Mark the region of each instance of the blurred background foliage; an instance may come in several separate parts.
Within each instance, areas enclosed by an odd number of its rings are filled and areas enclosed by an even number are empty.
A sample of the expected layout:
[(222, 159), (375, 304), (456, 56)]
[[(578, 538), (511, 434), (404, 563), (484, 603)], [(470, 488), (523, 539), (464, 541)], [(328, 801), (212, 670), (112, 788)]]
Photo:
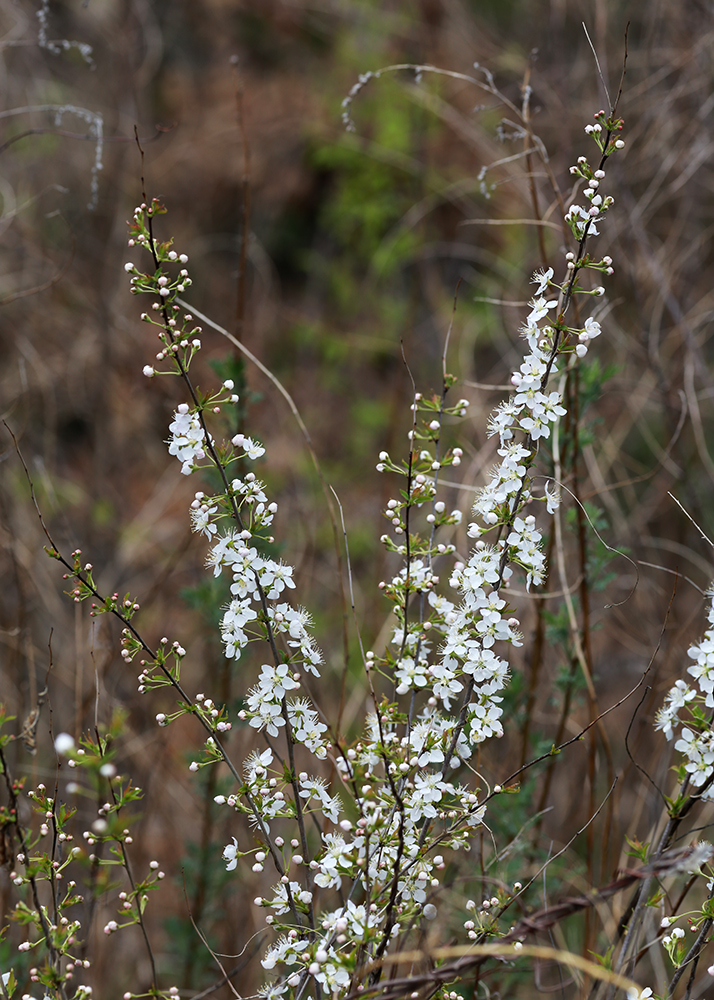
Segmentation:
[[(628, 745), (659, 782), (667, 782), (668, 750), (650, 721), (703, 624), (701, 596), (676, 571), (705, 588), (712, 574), (709, 548), (667, 494), (671, 490), (705, 531), (714, 532), (711, 375), (714, 38), (710, 0), (592, 0), (53, 0), (40, 6), (27, 0), (0, 0), (0, 199), (0, 408), (20, 442), (47, 522), (65, 550), (81, 547), (104, 591), (130, 591), (142, 604), (141, 628), (151, 640), (176, 635), (187, 648), (186, 683), (237, 706), (260, 653), (231, 668), (223, 660), (215, 629), (217, 592), (204, 575), (204, 543), (190, 536), (187, 509), (198, 482), (184, 480), (162, 443), (182, 388), (167, 378), (148, 383), (140, 372), (155, 352), (125, 278), (126, 221), (141, 198), (141, 166), (134, 129), (145, 151), (146, 190), (169, 207), (161, 228), (191, 260), (190, 303), (240, 338), (289, 389), (307, 425), (324, 472), (345, 507), (359, 614), (367, 645), (383, 643), (389, 625), (376, 583), (394, 568), (378, 544), (382, 507), (399, 486), (373, 471), (378, 452), (405, 453), (412, 388), (438, 391), (445, 338), (459, 286), (447, 363), (471, 404), (468, 418), (447, 432), (465, 450), (459, 481), (448, 480), (448, 500), (465, 511), (495, 452), (484, 427), (521, 350), (518, 335), (536, 266), (562, 261), (563, 237), (549, 176), (507, 110), (492, 97), (456, 79), (405, 70), (370, 80), (351, 106), (355, 132), (342, 126), (342, 101), (360, 74), (396, 63), (428, 63), (466, 75), (487, 66), (503, 94), (520, 107), (528, 80), (532, 126), (563, 196), (570, 194), (569, 164), (594, 151), (582, 128), (605, 100), (581, 21), (586, 21), (608, 88), (617, 91), (629, 21), (629, 57), (621, 106), (628, 149), (610, 165), (607, 184), (617, 200), (597, 245), (616, 262), (600, 318), (604, 327), (581, 376), (580, 493), (602, 538), (640, 563), (613, 556), (588, 529), (594, 685), (602, 709), (631, 689), (661, 644)], [(42, 552), (43, 539), (9, 435), (4, 434), (0, 483), (0, 681), (7, 708), (22, 719), (35, 704), (51, 659), (52, 726), (78, 734), (94, 725), (95, 685), (99, 688), (99, 723), (128, 708), (121, 760), (147, 795), (135, 837), (138, 862), (157, 855), (174, 884), (150, 908), (166, 968), (181, 968), (180, 987), (200, 989), (213, 980), (212, 963), (184, 916), (182, 865), (191, 909), (215, 949), (236, 955), (256, 928), (246, 903), (261, 886), (225, 878), (219, 852), (235, 830), (211, 805), (222, 774), (191, 784), (185, 767), (199, 737), (187, 721), (160, 731), (153, 716), (171, 706), (136, 694), (135, 675), (118, 657), (117, 628), (64, 600), (57, 567)], [(221, 336), (206, 331), (195, 380), (205, 387), (216, 377), (209, 363), (231, 366), (243, 382), (241, 422), (269, 448), (262, 472), (281, 508), (275, 531), (282, 556), (297, 566), (298, 600), (312, 610), (329, 666), (324, 705), (335, 710), (344, 660), (336, 556), (325, 501), (302, 438), (282, 398), (256, 369), (242, 364)], [(662, 805), (625, 754), (622, 736), (635, 711), (630, 702), (607, 719), (612, 754), (575, 747), (556, 783), (540, 772), (493, 819), (498, 837), (512, 838), (525, 822), (537, 823), (537, 835), (509, 856), (510, 878), (522, 877), (538, 851), (568, 840), (619, 772), (624, 776), (612, 800), (610, 852), (588, 860), (587, 879), (606, 879), (619, 862), (624, 835), (646, 837)], [(556, 598), (546, 602), (540, 640), (532, 601), (521, 612), (526, 635), (507, 709), (517, 724), (478, 764), (496, 782), (503, 767), (576, 732), (589, 713), (563, 610)], [(101, 951), (95, 977), (117, 976), (117, 993), (147, 975), (131, 941), (118, 938)], [(344, 726), (355, 732), (365, 705), (359, 663), (348, 664)], [(14, 761), (37, 781), (55, 773), (44, 708), (38, 757)], [(576, 845), (565, 876), (579, 885), (587, 848)], [(97, 114), (102, 115), (102, 170), (94, 174)], [(454, 894), (477, 893), (463, 871), (454, 875)], [(239, 758), (251, 735), (236, 729), (233, 751)], [(535, 674), (534, 647), (545, 636), (547, 650)], [(10, 883), (1, 873), (0, 902), (6, 912)], [(454, 536), (461, 553), (470, 548), (463, 529)]]

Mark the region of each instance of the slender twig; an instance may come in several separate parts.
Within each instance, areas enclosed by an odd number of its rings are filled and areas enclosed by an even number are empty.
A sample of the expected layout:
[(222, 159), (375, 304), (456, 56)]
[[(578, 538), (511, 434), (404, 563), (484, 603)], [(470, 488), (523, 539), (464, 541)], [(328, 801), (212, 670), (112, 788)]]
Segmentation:
[(182, 885), (186, 907), (190, 921), (196, 933), (218, 966), (223, 976), (222, 985), (226, 983), (237, 1000), (241, 1000), (241, 996), (231, 982), (231, 975), (227, 973), (215, 951), (210, 946), (205, 936), (200, 929), (197, 924), (192, 913), (188, 898), (185, 880), (185, 874), (182, 869)]

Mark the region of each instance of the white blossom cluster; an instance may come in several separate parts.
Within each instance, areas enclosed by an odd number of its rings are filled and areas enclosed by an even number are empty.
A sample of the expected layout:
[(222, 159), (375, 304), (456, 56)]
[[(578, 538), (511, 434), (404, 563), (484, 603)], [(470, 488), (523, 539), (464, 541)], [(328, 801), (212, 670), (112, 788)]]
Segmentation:
[[(448, 583), (460, 596), (458, 602), (436, 593), (432, 559), (447, 552), (447, 547), (434, 545), (421, 557), (414, 555), (398, 576), (382, 586), (400, 620), (391, 645), (400, 651), (384, 661), (397, 679), (396, 694), (427, 694), (428, 706), (415, 718), (408, 738), (417, 751), (417, 766), (455, 767), (472, 756), (475, 747), (489, 737), (502, 735), (501, 691), (508, 680), (508, 662), (495, 651), (497, 644), (521, 645), (519, 625), (502, 593), (517, 565), (525, 571), (527, 588), (543, 583), (546, 571), (541, 534), (534, 515), (523, 510), (536, 499), (543, 500), (550, 515), (559, 507), (559, 493), (549, 484), (540, 498), (533, 497), (529, 473), (541, 440), (549, 439), (552, 424), (566, 413), (558, 392), (546, 390), (549, 378), (557, 372), (556, 355), (569, 353), (582, 358), (589, 342), (601, 333), (599, 324), (590, 316), (581, 329), (573, 330), (563, 324), (571, 273), (582, 265), (569, 253), (564, 284), (554, 284), (552, 267), (533, 276), (537, 289), (521, 332), (530, 349), (519, 369), (512, 374), (513, 394), (496, 408), (489, 422), (489, 433), (499, 435), (501, 460), (477, 495), (473, 510), (482, 523), (470, 523), (466, 533), (477, 542), (467, 562), (456, 561)], [(448, 460), (436, 461), (431, 452), (422, 450), (412, 457), (411, 470), (418, 470), (411, 487), (414, 508), (435, 497), (437, 472)], [(385, 513), (396, 534), (404, 534), (406, 501), (389, 500)], [(408, 595), (427, 594), (428, 616), (423, 604), (418, 621), (407, 622)], [(377, 469), (405, 473), (384, 452)], [(432, 660), (428, 634), (441, 635), (439, 655)], [(439, 424), (425, 417), (421, 438), (435, 434)], [(415, 407), (433, 413), (434, 405), (417, 396)], [(446, 522), (440, 503), (441, 523), (433, 515), (426, 519), (437, 527)], [(450, 714), (453, 699), (461, 700), (461, 711)], [(600, 270), (611, 270), (609, 258), (597, 265)], [(431, 486), (423, 481), (429, 469), (434, 480)], [(389, 548), (402, 552), (406, 549), (388, 541)], [(409, 550), (419, 552), (415, 538)], [(495, 535), (493, 543), (485, 540), (489, 532)], [(588, 169), (582, 157), (578, 170)], [(548, 297), (551, 288), (557, 289), (557, 296)]]
[[(714, 706), (714, 587), (707, 592), (710, 599), (707, 616), (710, 627), (706, 630), (702, 639), (689, 648), (688, 655), (693, 662), (686, 670), (697, 686), (690, 685), (686, 680), (678, 679), (668, 693), (663, 706), (656, 715), (655, 728), (663, 731), (669, 741), (673, 740), (679, 729), (679, 738), (673, 746), (685, 757), (684, 769), (692, 785), (699, 790), (698, 795), (705, 800), (714, 800), (714, 733), (711, 728), (712, 710)], [(679, 714), (686, 709), (689, 725), (685, 725)]]
[(181, 473), (189, 476), (196, 467), (196, 463), (205, 458), (205, 432), (200, 421), (199, 414), (190, 412), (188, 404), (180, 404), (169, 427), (171, 434), (171, 440), (169, 444), (169, 454), (178, 458), (182, 465)]
[[(475, 499), (474, 513), (481, 521), (468, 524), (467, 535), (477, 541), (468, 562), (456, 562), (449, 584), (461, 594), (459, 603), (428, 595), (435, 613), (427, 624), (441, 632), (443, 639), (438, 663), (430, 666), (423, 658), (418, 668), (399, 666), (400, 694), (411, 678), (412, 689), (425, 688), (427, 677), (433, 703), (429, 723), (434, 733), (445, 732), (442, 748), (451, 740), (451, 766), (469, 757), (477, 744), (490, 737), (502, 735), (500, 692), (508, 680), (508, 664), (495, 650), (496, 644), (520, 645), (519, 621), (513, 617), (503, 593), (516, 565), (525, 572), (527, 589), (544, 581), (546, 569), (541, 536), (534, 514), (524, 512), (535, 499), (542, 500), (551, 515), (559, 505), (559, 492), (548, 483), (541, 498), (534, 498), (529, 470), (535, 460), (540, 442), (549, 439), (553, 423), (566, 413), (558, 392), (547, 390), (549, 379), (557, 373), (557, 356), (582, 358), (602, 329), (592, 316), (578, 330), (566, 326), (564, 318), (572, 294), (586, 291), (577, 285), (578, 272), (586, 266), (612, 274), (611, 258), (594, 263), (583, 256), (584, 240), (597, 232), (595, 226), (613, 202), (598, 193), (605, 172), (601, 167), (593, 171), (583, 156), (571, 171), (586, 180), (585, 194), (591, 209), (575, 211), (579, 252), (566, 254), (566, 277), (562, 284), (555, 284), (553, 268), (536, 272), (532, 278), (537, 288), (521, 331), (529, 349), (519, 369), (510, 376), (515, 392), (496, 407), (489, 420), (489, 434), (499, 436), (499, 461)], [(438, 712), (439, 702), (448, 713), (451, 699), (465, 688), (459, 718)], [(600, 286), (585, 294), (601, 295), (605, 290)], [(600, 126), (595, 140), (603, 151)], [(395, 468), (392, 464), (380, 457), (383, 467)], [(607, 150), (623, 145), (617, 138)], [(394, 524), (395, 505), (388, 512)]]

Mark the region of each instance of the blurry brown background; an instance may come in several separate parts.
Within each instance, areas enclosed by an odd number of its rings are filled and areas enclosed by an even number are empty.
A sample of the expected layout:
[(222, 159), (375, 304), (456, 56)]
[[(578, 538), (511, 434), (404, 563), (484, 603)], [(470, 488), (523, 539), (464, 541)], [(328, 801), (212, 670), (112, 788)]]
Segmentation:
[[(371, 81), (353, 104), (354, 134), (341, 125), (341, 101), (361, 73), (392, 63), (424, 62), (469, 75), (475, 61), (490, 69), (503, 93), (520, 106), (524, 76), (530, 74), (532, 120), (562, 191), (569, 192), (568, 165), (595, 151), (582, 129), (605, 100), (581, 21), (585, 19), (609, 89), (616, 94), (629, 20), (629, 58), (621, 106), (628, 148), (608, 170), (607, 189), (617, 199), (596, 248), (614, 258), (601, 336), (590, 352), (610, 377), (585, 414), (581, 493), (602, 511), (597, 526), (609, 544), (707, 586), (711, 550), (666, 494), (671, 489), (705, 531), (714, 532), (711, 371), (714, 55), (711, 2), (542, 0), (94, 0), (37, 4), (1, 0), (2, 116), (0, 120), (0, 409), (19, 442), (52, 535), (67, 553), (79, 545), (104, 591), (132, 592), (144, 607), (138, 624), (153, 644), (164, 634), (186, 645), (185, 684), (237, 705), (262, 654), (248, 655), (232, 673), (224, 664), (211, 613), (203, 543), (188, 532), (188, 505), (199, 484), (184, 478), (164, 447), (171, 411), (184, 397), (176, 380), (142, 377), (157, 349), (128, 290), (126, 221), (142, 196), (135, 126), (145, 151), (146, 189), (170, 210), (158, 225), (191, 260), (190, 303), (236, 334), (281, 379), (301, 410), (325, 473), (344, 505), (364, 637), (376, 643), (388, 611), (375, 585), (392, 566), (380, 549), (381, 507), (399, 486), (373, 471), (379, 450), (404, 451), (412, 388), (402, 352), (420, 389), (439, 389), (441, 355), (456, 285), (462, 279), (447, 364), (471, 402), (469, 418), (448, 432), (466, 453), (448, 500), (464, 510), (494, 456), (485, 417), (503, 393), (478, 386), (503, 385), (517, 360), (531, 272), (541, 263), (536, 226), (462, 223), (532, 218), (532, 197), (524, 158), (491, 166), (524, 150), (523, 140), (496, 99), (458, 81), (406, 72)], [(154, 855), (170, 877), (149, 908), (160, 966), (189, 993), (215, 981), (212, 963), (186, 922), (180, 871), (184, 867), (192, 911), (217, 950), (236, 955), (256, 928), (248, 904), (261, 885), (224, 874), (219, 852), (241, 824), (209, 807), (220, 775), (190, 781), (187, 766), (200, 735), (190, 722), (159, 730), (153, 716), (172, 707), (168, 695), (137, 696), (136, 670), (121, 663), (116, 625), (103, 618), (92, 633), (86, 610), (63, 597), (59, 567), (42, 552), (44, 542), (10, 438), (3, 428), (0, 446), (0, 696), (21, 720), (44, 684), (52, 629), (52, 726), (78, 735), (93, 726), (96, 670), (100, 723), (126, 709), (119, 764), (147, 793), (134, 836), (137, 871)], [(324, 500), (301, 437), (283, 400), (257, 369), (245, 367), (244, 427), (268, 446), (261, 474), (281, 506), (275, 529), (282, 556), (297, 567), (297, 600), (313, 610), (332, 688), (338, 692), (342, 658), (336, 562)], [(595, 686), (603, 709), (635, 684), (659, 642), (676, 577), (615, 556), (592, 603)], [(672, 679), (684, 674), (686, 646), (703, 631), (702, 597), (680, 578), (629, 746), (660, 783), (668, 781), (669, 749), (650, 721)], [(625, 833), (647, 838), (662, 805), (628, 762), (622, 740), (634, 703), (607, 718), (615, 772), (625, 772), (613, 801), (612, 854), (588, 870), (594, 880), (609, 878)], [(551, 790), (539, 848), (562, 841), (589, 817), (583, 788), (596, 781), (598, 803), (609, 783), (602, 757), (588, 778), (585, 749), (576, 748)], [(101, 899), (89, 937), (99, 947), (93, 976), (107, 998), (145, 983), (146, 968), (135, 931), (104, 941), (100, 927), (115, 914), (112, 894)], [(518, 761), (532, 643), (532, 612), (524, 606), (525, 645), (517, 654), (507, 736), (480, 764), (492, 781), (502, 778), (503, 759)], [(568, 657), (551, 642), (531, 710), (531, 754), (554, 739)], [(51, 784), (55, 771), (45, 705), (35, 759), (12, 747), (14, 769)], [(229, 344), (207, 330), (193, 378), (205, 389), (217, 378), (208, 362), (230, 359)], [(356, 659), (348, 676), (346, 726), (354, 732), (365, 706)], [(244, 196), (251, 198), (244, 309), (237, 311)], [(543, 166), (534, 155), (531, 167), (541, 212), (558, 221)], [(91, 210), (95, 150), (86, 111), (103, 116), (102, 165)], [(557, 275), (563, 247), (559, 229), (544, 227), (544, 246)], [(582, 693), (574, 692), (566, 737), (586, 718)], [(239, 760), (251, 739), (236, 729), (231, 749)], [(55, 39), (92, 45), (91, 67), (76, 45), (53, 47)], [(0, 886), (3, 914), (13, 898), (5, 871)], [(503, 820), (506, 840), (524, 817)], [(455, 542), (469, 552), (463, 529)]]

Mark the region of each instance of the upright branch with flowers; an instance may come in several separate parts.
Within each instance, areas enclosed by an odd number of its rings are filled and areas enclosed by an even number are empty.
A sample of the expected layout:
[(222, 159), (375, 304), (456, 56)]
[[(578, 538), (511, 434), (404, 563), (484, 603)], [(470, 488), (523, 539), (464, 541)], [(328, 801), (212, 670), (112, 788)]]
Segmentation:
[[(594, 166), (582, 155), (570, 170), (586, 203), (571, 202), (564, 217), (575, 240), (558, 277), (551, 266), (533, 274), (536, 290), (521, 332), (527, 352), (511, 379), (514, 391), (491, 412), (487, 434), (498, 437), (498, 461), (477, 493), (466, 535), (475, 542), (469, 558), (460, 558), (450, 531), (463, 516), (440, 499), (444, 469), (461, 464), (462, 450), (442, 447), (443, 418), (464, 416), (469, 402), (451, 399), (455, 380), (444, 368), (440, 393), (429, 397), (415, 391), (406, 458), (380, 453), (377, 471), (401, 478), (383, 513), (390, 527), (381, 542), (401, 565), (379, 588), (390, 603), (394, 624), (384, 648), (365, 649), (361, 631), (356, 631), (371, 707), (359, 736), (350, 739), (331, 724), (313, 693), (324, 664), (309, 611), (290, 599), (297, 587), (293, 567), (269, 554), (279, 516), (265, 483), (249, 467), (266, 453), (262, 444), (241, 432), (225, 440), (224, 412), (239, 402), (233, 380), (202, 393), (190, 374), (204, 332), (183, 299), (191, 285), (187, 258), (157, 233), (166, 210), (156, 199), (141, 202), (131, 222), (129, 246), (149, 256), (126, 264), (133, 293), (153, 300), (141, 318), (159, 340), (159, 351), (143, 370), (147, 378), (178, 376), (186, 393), (169, 426), (169, 451), (186, 477), (210, 470), (218, 489), (197, 489), (190, 511), (191, 528), (208, 540), (207, 570), (230, 580), (230, 599), (222, 611), (220, 634), (227, 660), (240, 661), (251, 646), (263, 660), (234, 717), (218, 697), (187, 692), (180, 677), (186, 652), (177, 638), (151, 645), (134, 624), (139, 605), (130, 595), (102, 596), (78, 550), (67, 560), (50, 538), (48, 552), (65, 566), (75, 602), (92, 599), (91, 615), (112, 614), (122, 621), (122, 658), (138, 665), (141, 694), (172, 687), (177, 697), (175, 708), (155, 715), (162, 728), (187, 715), (195, 716), (207, 735), (189, 770), (225, 765), (234, 787), (214, 800), (234, 814), (234, 834), (222, 853), (228, 872), (247, 865), (274, 883), (253, 901), (271, 932), (260, 962), (267, 976), (259, 995), (269, 998), (369, 995), (400, 996), (410, 991), (387, 969), (403, 953), (425, 945), (427, 928), (445, 908), (443, 879), (451, 852), (467, 851), (507, 783), (490, 787), (475, 768), (478, 745), (504, 734), (503, 693), (509, 681), (508, 647), (523, 644), (509, 586), (519, 570), (529, 591), (547, 579), (543, 537), (560, 503), (560, 484), (537, 464), (566, 410), (561, 384), (602, 331), (594, 315), (572, 323), (573, 302), (602, 296), (605, 288), (588, 280), (589, 273), (612, 275), (612, 259), (588, 251), (614, 200), (603, 189), (609, 157), (624, 146), (615, 107), (585, 128), (598, 150)], [(64, 734), (56, 745), (72, 769), (83, 768), (106, 801), (79, 849), (66, 831), (71, 815), (42, 785), (27, 794), (44, 820), (36, 836), (25, 829), (13, 881), (22, 895), (14, 912), (30, 929), (21, 949), (45, 952), (30, 976), (53, 997), (87, 997), (90, 985), (71, 986), (78, 969), (89, 967), (73, 953), (82, 928), (63, 914), (80, 897), (53, 888), (66, 868), (91, 850), (91, 864), (112, 860), (126, 871), (131, 888), (118, 896), (120, 919), (107, 922), (105, 935), (138, 923), (152, 957), (142, 918), (149, 892), (164, 877), (156, 860), (143, 880), (133, 877), (122, 810), (141, 793), (115, 772), (110, 741), (96, 734), (78, 746)], [(690, 785), (709, 798), (714, 780), (710, 711), (714, 705), (714, 639), (710, 631), (691, 652), (698, 691), (679, 680), (657, 722), (670, 739), (685, 707), (693, 717), (675, 746), (687, 757), (674, 816), (681, 815)], [(529, 954), (527, 939), (536, 922), (512, 924), (508, 912), (524, 888), (517, 882), (480, 903), (460, 901), (461, 954), (484, 964)], [(410, 958), (424, 996), (460, 997), (461, 967), (432, 959)], [(633, 917), (613, 972), (601, 971), (614, 991), (633, 970)], [(255, 746), (243, 761), (234, 761), (229, 742), (234, 726), (255, 730)], [(161, 988), (152, 958), (151, 996), (177, 996), (177, 987)], [(42, 880), (53, 886), (51, 908), (39, 898)], [(677, 934), (665, 946), (682, 966)], [(10, 996), (15, 982), (6, 974), (1, 991)], [(40, 845), (52, 829), (53, 845), (47, 852)], [(11, 781), (0, 743), (0, 764)], [(14, 802), (20, 786), (8, 784)]]
[[(528, 588), (544, 582), (545, 562), (533, 504), (542, 503), (551, 514), (559, 503), (557, 486), (548, 483), (536, 497), (533, 476), (539, 446), (565, 411), (559, 391), (548, 389), (559, 359), (574, 365), (601, 330), (592, 316), (579, 328), (568, 326), (567, 312), (575, 295), (601, 296), (604, 288), (586, 289), (580, 281), (586, 270), (612, 273), (611, 258), (592, 259), (585, 247), (614, 200), (599, 193), (608, 156), (623, 146), (620, 120), (602, 111), (589, 129), (601, 154), (594, 170), (582, 156), (572, 171), (584, 180), (588, 207), (571, 206), (567, 218), (578, 247), (567, 254), (564, 278), (556, 283), (552, 267), (533, 276), (537, 290), (522, 332), (529, 351), (512, 380), (515, 392), (492, 413), (488, 432), (499, 436), (500, 462), (478, 494), (468, 535), (477, 541), (468, 561), (453, 560), (454, 545), (439, 539), (462, 517), (437, 498), (441, 469), (460, 463), (461, 450), (441, 451), (442, 418), (465, 414), (466, 399), (448, 405), (454, 378), (444, 372), (441, 395), (428, 399), (415, 392), (408, 455), (401, 462), (382, 452), (377, 470), (403, 477), (404, 486), (384, 510), (394, 535), (383, 535), (384, 546), (402, 558), (402, 569), (379, 586), (392, 605), (396, 625), (386, 649), (362, 651), (373, 708), (362, 735), (351, 745), (324, 722), (307, 689), (306, 675), (319, 676), (322, 657), (310, 629), (310, 614), (284, 600), (295, 585), (292, 568), (261, 553), (278, 510), (253, 472), (234, 476), (234, 468), (263, 455), (264, 448), (241, 434), (219, 445), (208, 427), (212, 414), (236, 400), (231, 382), (202, 398), (188, 373), (202, 333), (176, 299), (190, 281), (185, 267), (172, 277), (171, 263), (187, 261), (154, 235), (155, 220), (165, 211), (155, 200), (136, 209), (129, 242), (150, 252), (152, 267), (148, 272), (128, 263), (133, 292), (156, 298), (143, 320), (156, 328), (161, 348), (147, 375), (174, 374), (183, 379), (189, 398), (173, 416), (169, 448), (187, 475), (213, 466), (224, 488), (212, 496), (198, 490), (190, 512), (193, 529), (209, 538), (208, 568), (231, 576), (231, 600), (220, 623), (226, 656), (237, 661), (251, 642), (269, 653), (238, 717), (265, 738), (242, 764), (239, 787), (219, 801), (247, 817), (259, 846), (242, 853), (236, 836), (223, 853), (231, 870), (247, 853), (256, 873), (271, 865), (278, 880), (267, 895), (255, 899), (276, 935), (261, 963), (274, 977), (264, 993), (272, 998), (294, 990), (297, 997), (314, 981), (329, 996), (377, 987), (384, 957), (423, 921), (436, 918), (444, 850), (468, 849), (494, 791), (462, 777), (480, 742), (503, 734), (500, 705), (509, 667), (502, 650), (522, 640), (506, 591), (515, 566), (523, 570)], [(193, 769), (227, 757), (220, 739), (231, 721), (209, 701), (215, 729)], [(141, 658), (141, 690), (166, 684), (165, 660)], [(468, 937), (479, 944), (494, 934), (495, 915), (467, 920)], [(329, 755), (340, 776), (339, 789), (329, 785), (318, 766)], [(123, 637), (126, 659), (142, 653), (142, 641), (127, 628)], [(172, 715), (160, 714), (162, 726), (195, 707), (184, 703)], [(448, 565), (448, 590), (438, 584)]]

